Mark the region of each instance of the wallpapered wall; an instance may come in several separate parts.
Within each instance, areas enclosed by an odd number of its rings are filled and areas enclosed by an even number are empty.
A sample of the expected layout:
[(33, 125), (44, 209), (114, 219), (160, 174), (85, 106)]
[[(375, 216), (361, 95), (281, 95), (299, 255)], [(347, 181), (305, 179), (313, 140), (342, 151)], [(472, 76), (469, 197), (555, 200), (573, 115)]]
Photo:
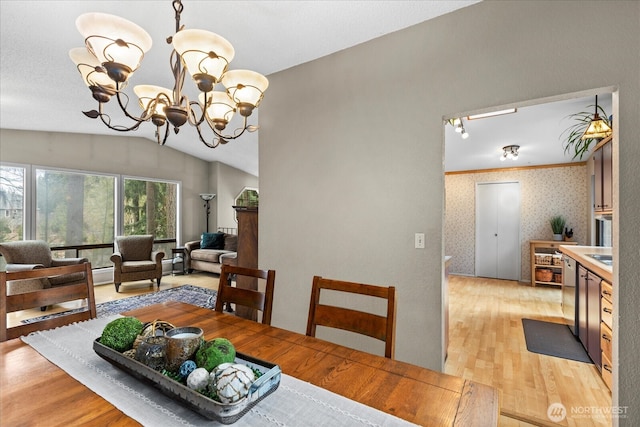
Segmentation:
[(567, 218), (567, 228), (573, 228), (574, 234), (573, 239), (581, 245), (586, 244), (588, 223), (589, 183), (586, 165), (549, 168), (535, 168), (504, 171), (481, 172), (445, 175), (446, 202), (445, 211), (445, 254), (452, 256), (450, 270), (452, 274), (475, 275), (475, 193), (476, 183), (516, 181), (520, 183), (521, 197), (521, 223), (520, 228), (521, 264), (521, 281), (529, 281), (531, 276), (529, 240), (552, 240), (552, 233), (549, 223), (551, 217), (559, 214)]

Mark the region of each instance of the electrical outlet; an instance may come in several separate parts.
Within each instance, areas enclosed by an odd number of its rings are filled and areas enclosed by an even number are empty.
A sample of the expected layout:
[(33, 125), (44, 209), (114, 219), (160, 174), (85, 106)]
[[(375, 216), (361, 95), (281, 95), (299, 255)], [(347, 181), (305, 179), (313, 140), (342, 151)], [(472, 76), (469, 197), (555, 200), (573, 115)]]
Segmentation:
[(425, 234), (423, 233), (415, 233), (415, 248), (420, 249), (426, 248), (425, 247)]

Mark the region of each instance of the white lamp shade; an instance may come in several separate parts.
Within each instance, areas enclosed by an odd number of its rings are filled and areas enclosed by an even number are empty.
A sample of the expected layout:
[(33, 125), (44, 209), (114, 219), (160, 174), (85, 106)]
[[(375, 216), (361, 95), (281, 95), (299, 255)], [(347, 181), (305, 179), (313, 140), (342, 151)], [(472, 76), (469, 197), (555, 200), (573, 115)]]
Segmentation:
[[(196, 29), (186, 29), (177, 32), (173, 37), (173, 46), (176, 51), (181, 57), (185, 66), (191, 75), (200, 74), (207, 74), (214, 77), (217, 82), (235, 56), (235, 51), (232, 45), (224, 38), (214, 33), (208, 31)], [(217, 58), (208, 57), (210, 52), (214, 52)]]
[[(128, 66), (133, 72), (138, 68), (144, 54), (151, 48), (152, 40), (148, 33), (136, 24), (123, 18), (113, 15), (101, 13), (87, 13), (77, 17), (76, 24), (79, 31), (85, 39), (87, 46), (96, 57), (100, 63), (114, 62)], [(120, 46), (114, 42), (119, 39), (125, 42), (130, 46)]]
[(262, 75), (256, 72), (248, 70), (230, 70), (222, 77), (222, 82), (232, 99), (237, 103), (247, 103), (257, 107), (261, 100), (264, 93), (268, 87), (268, 79)]
[(205, 94), (200, 92), (199, 97), (200, 104), (205, 108), (207, 116), (212, 120), (221, 120), (228, 122), (231, 120), (235, 112), (235, 105), (233, 101), (226, 92), (212, 91), (207, 94), (207, 96), (210, 101), (209, 106), (205, 106)]
[(69, 55), (72, 61), (76, 64), (77, 68), (81, 75), (84, 83), (89, 87), (94, 86), (111, 87), (115, 87), (114, 83), (105, 72), (98, 72), (94, 69), (101, 66), (96, 57), (85, 48), (81, 48), (74, 48), (69, 51)]
[(154, 113), (165, 117), (164, 107), (173, 101), (172, 90), (157, 86), (151, 85), (138, 85), (133, 88), (135, 94), (138, 96), (140, 105), (143, 110), (147, 111), (150, 103), (154, 101), (159, 94), (164, 94), (168, 98), (168, 102), (163, 96), (161, 100), (165, 102), (159, 102), (156, 104)]

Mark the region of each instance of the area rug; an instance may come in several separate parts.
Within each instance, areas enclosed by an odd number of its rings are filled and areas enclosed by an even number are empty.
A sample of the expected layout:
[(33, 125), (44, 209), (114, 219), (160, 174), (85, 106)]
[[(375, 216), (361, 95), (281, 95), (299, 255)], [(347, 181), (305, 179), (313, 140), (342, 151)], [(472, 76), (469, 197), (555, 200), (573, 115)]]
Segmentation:
[[(154, 304), (169, 301), (175, 301), (182, 302), (210, 309), (214, 309), (216, 300), (216, 291), (214, 290), (186, 284), (178, 287), (164, 289), (159, 291), (101, 303), (96, 305), (97, 313), (97, 317), (100, 318)], [(24, 320), (21, 323), (30, 323), (60, 316), (61, 312)], [(77, 310), (69, 310), (72, 312)]]
[(587, 363), (592, 363), (586, 351), (579, 341), (573, 334), (566, 324), (562, 324), (523, 318), (522, 320), (525, 338), (528, 351), (541, 354)]

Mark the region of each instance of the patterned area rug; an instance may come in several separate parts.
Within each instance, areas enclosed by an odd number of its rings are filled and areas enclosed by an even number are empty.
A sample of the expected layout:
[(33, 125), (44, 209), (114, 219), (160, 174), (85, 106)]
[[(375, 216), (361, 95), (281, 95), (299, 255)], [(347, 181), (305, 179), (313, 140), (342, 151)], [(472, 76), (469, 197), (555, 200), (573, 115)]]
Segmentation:
[[(216, 291), (209, 289), (191, 285), (183, 285), (178, 287), (170, 288), (154, 292), (102, 303), (96, 305), (97, 313), (98, 318), (107, 316), (166, 301), (175, 301), (187, 303), (210, 309), (215, 308), (216, 296)], [(21, 323), (29, 323), (59, 316), (60, 312), (31, 319), (24, 319)]]

